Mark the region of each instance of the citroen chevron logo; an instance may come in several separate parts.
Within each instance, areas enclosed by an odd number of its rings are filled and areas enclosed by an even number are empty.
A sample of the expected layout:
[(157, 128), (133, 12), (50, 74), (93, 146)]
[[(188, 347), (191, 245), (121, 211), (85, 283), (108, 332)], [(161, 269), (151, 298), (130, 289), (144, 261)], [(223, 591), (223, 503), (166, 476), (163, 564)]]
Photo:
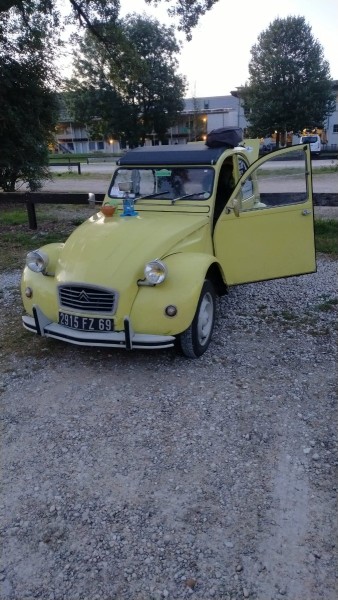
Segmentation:
[(82, 290), (79, 295), (79, 299), (83, 302), (87, 302), (87, 304), (90, 300), (90, 299), (87, 293), (83, 290)]

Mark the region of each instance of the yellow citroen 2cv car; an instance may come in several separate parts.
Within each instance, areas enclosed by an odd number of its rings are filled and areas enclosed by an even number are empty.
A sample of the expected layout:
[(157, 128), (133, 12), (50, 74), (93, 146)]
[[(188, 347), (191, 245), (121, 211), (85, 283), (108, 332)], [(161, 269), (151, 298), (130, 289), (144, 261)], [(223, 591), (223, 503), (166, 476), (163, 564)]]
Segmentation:
[(175, 346), (188, 358), (200, 357), (207, 349), (213, 334), (217, 296), (228, 293), (229, 286), (312, 272), (316, 270), (313, 224), (311, 161), (309, 145), (300, 145), (278, 150), (258, 159), (258, 140), (243, 140), (239, 129), (222, 130), (221, 139), (178, 145), (140, 147), (129, 151), (119, 160), (100, 210), (77, 228), (64, 243), (49, 244), (28, 253), (22, 279), (22, 297), (26, 314), (22, 317), (25, 328), (40, 335), (79, 345), (136, 349), (157, 349)]

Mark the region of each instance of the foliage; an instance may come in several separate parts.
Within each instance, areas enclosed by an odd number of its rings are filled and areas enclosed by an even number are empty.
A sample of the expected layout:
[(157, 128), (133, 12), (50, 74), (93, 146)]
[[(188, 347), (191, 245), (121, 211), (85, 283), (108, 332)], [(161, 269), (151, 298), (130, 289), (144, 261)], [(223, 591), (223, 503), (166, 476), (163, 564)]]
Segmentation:
[(5, 191), (14, 191), (18, 182), (28, 184), (29, 190), (34, 191), (41, 187), (41, 181), (48, 176), (48, 143), (50, 139), (50, 133), (58, 114), (58, 107), (55, 96), (46, 83), (44, 66), (37, 57), (27, 58), (19, 62), (15, 59), (0, 56), (0, 187)]
[[(126, 32), (118, 29), (117, 24), (120, 6), (119, 0), (69, 0), (69, 14), (65, 16), (61, 14), (66, 6), (64, 0), (0, 0), (0, 141), (2, 149), (0, 155), (0, 187), (6, 190), (13, 190), (19, 179), (32, 190), (38, 189), (43, 179), (48, 176), (47, 161), (47, 148), (56, 118), (56, 103), (52, 90), (56, 85), (55, 70), (52, 65), (62, 43), (60, 34), (64, 25), (68, 23), (76, 23), (85, 29), (87, 38), (91, 34), (101, 48), (101, 54), (110, 57), (109, 68), (114, 77), (104, 77), (99, 87), (93, 81), (86, 89), (82, 88), (78, 108), (86, 120), (99, 110), (100, 121), (96, 121), (96, 126), (105, 137), (121, 130), (125, 138), (135, 142), (144, 136), (151, 123), (162, 139), (172, 113), (180, 107), (179, 101), (183, 88), (183, 82), (173, 74), (173, 62), (168, 61), (168, 54), (161, 66), (158, 54), (152, 71), (144, 55), (138, 56), (133, 44), (126, 44)], [(191, 30), (197, 23), (199, 18), (214, 5), (217, 0), (147, 0), (148, 4), (167, 3), (169, 14), (179, 19), (179, 29), (185, 32), (187, 38), (191, 37)], [(102, 24), (110, 27), (114, 34), (106, 37)], [(136, 31), (129, 23), (129, 34), (132, 38)], [(119, 77), (126, 67), (128, 76)], [(141, 80), (142, 72), (145, 78), (145, 86)], [(166, 29), (167, 33), (173, 37), (173, 32)], [(159, 46), (157, 52), (163, 51)]]
[(316, 248), (317, 252), (321, 252), (330, 254), (338, 256), (338, 220), (332, 219), (323, 219), (321, 220), (316, 220), (314, 228), (315, 234)]
[[(97, 33), (95, 26), (95, 21), (100, 20), (106, 20), (107, 16), (117, 18), (120, 6), (120, 0), (69, 0), (70, 11), (75, 21), (92, 31), (92, 33)], [(183, 31), (186, 35), (187, 39), (191, 39), (191, 31), (197, 24), (201, 16), (211, 9), (218, 0), (145, 0), (150, 5), (157, 5), (164, 1), (168, 6), (168, 14), (178, 18), (179, 22), (179, 30)], [(0, 7), (0, 14), (8, 11), (13, 8), (19, 11), (27, 23), (33, 14), (45, 15), (49, 15), (59, 20), (58, 0), (1, 0)]]
[(278, 18), (273, 21), (268, 28), (259, 35), (257, 44), (252, 47), (249, 68), (250, 82), (239, 91), (244, 101), (244, 109), (251, 126), (250, 135), (267, 136), (274, 132), (302, 131), (305, 127), (311, 129), (321, 126), (326, 118), (334, 109), (334, 100), (332, 92), (332, 83), (328, 62), (324, 60), (322, 46), (313, 36), (311, 28), (305, 21), (304, 17), (294, 17), (290, 16), (284, 19)]
[(85, 122), (92, 135), (100, 134), (107, 139), (116, 137), (128, 142), (130, 146), (144, 143), (146, 136), (152, 134), (163, 141), (170, 126), (175, 120), (177, 113), (182, 110), (185, 87), (184, 79), (176, 74), (177, 64), (176, 54), (179, 50), (172, 27), (165, 27), (154, 19), (132, 15), (123, 21), (96, 24), (109, 47), (114, 49), (109, 53), (96, 37), (89, 32), (79, 41), (79, 49), (75, 63), (75, 78), (69, 82), (67, 98), (72, 114), (78, 119)]
[(33, 7), (37, 3), (32, 1), (25, 14), (21, 12), (3, 12), (4, 3), (1, 4), (0, 21), (0, 187), (5, 191), (14, 191), (17, 185), (27, 184), (29, 189), (33, 191), (41, 187), (42, 180), (48, 177), (48, 145), (58, 114), (58, 105), (53, 89), (55, 77), (49, 56), (48, 46), (53, 39), (54, 18), (50, 19), (46, 12), (40, 15), (34, 14)]
[(88, 135), (94, 139), (117, 139), (119, 136), (118, 131), (125, 119), (124, 115), (126, 111), (121, 98), (111, 86), (105, 82), (99, 87), (96, 87), (92, 84), (86, 81), (80, 81), (75, 78), (68, 82), (67, 91), (63, 94), (62, 101), (66, 104), (71, 115), (79, 122), (85, 124)]

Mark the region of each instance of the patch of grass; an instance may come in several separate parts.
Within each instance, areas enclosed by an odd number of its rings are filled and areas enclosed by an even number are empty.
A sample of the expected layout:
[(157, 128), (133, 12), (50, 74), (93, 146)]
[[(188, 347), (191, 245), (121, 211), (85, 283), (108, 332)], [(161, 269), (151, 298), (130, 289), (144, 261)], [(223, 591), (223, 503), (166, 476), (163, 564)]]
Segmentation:
[(316, 219), (314, 225), (316, 248), (317, 252), (320, 252), (333, 255), (338, 255), (338, 220), (330, 219)]
[(317, 309), (324, 312), (328, 312), (336, 309), (338, 305), (338, 298), (333, 298), (331, 299), (327, 299), (317, 306)]
[[(82, 223), (85, 217), (81, 219), (75, 211), (71, 211), (71, 215), (67, 219), (61, 220), (57, 219), (58, 208), (55, 213), (53, 208), (47, 205), (37, 208), (38, 231), (30, 230), (28, 226), (28, 219), (26, 210), (24, 206), (2, 206), (0, 218), (0, 271), (12, 269), (21, 269), (24, 265), (27, 251), (40, 247), (45, 244), (65, 241), (76, 226)], [(61, 209), (58, 213), (62, 213)]]
[(331, 166), (314, 167), (313, 165), (312, 170), (313, 174), (327, 174), (338, 173), (338, 165), (329, 165)]
[(26, 253), (30, 250), (38, 248), (45, 244), (65, 241), (67, 234), (59, 232), (52, 232), (45, 234), (33, 234), (26, 231), (17, 231), (19, 232), (7, 233), (2, 233), (0, 237), (0, 271), (23, 268), (25, 261)]
[(123, 155), (123, 151), (119, 152), (111, 152), (109, 153), (105, 152), (83, 153), (77, 153), (65, 154), (53, 153), (49, 154), (49, 161), (62, 162), (66, 162), (70, 159), (70, 162), (80, 162), (87, 163), (87, 158), (93, 158), (98, 161), (102, 159), (102, 162), (107, 161), (107, 159), (118, 158)]
[[(27, 212), (25, 205), (21, 205), (14, 208), (10, 207), (6, 207), (1, 209), (0, 220), (0, 226), (9, 227), (13, 227), (19, 225), (26, 225), (28, 221), (28, 217)], [(55, 222), (58, 220), (50, 215), (43, 207), (40, 211), (37, 206), (36, 210), (36, 214), (40, 221), (44, 222), (48, 221)]]
[[(27, 215), (27, 211), (25, 203), (21, 202), (16, 203), (12, 201), (2, 202), (0, 193), (0, 225), (5, 224), (11, 224), (11, 220), (15, 224), (23, 222), (27, 222), (28, 218)], [(36, 208), (38, 211), (38, 206)]]
[(297, 316), (293, 313), (289, 311), (285, 310), (284, 310), (280, 313), (283, 319), (289, 321), (293, 320), (297, 320)]
[(111, 180), (113, 171), (105, 173), (94, 172), (87, 172), (80, 175), (76, 172), (69, 169), (69, 170), (63, 172), (53, 173), (52, 175), (52, 179), (69, 179), (76, 180), (91, 179), (109, 181)]
[(17, 225), (26, 224), (27, 222), (27, 213), (25, 209), (23, 210), (19, 208), (19, 209), (12, 210), (8, 212), (4, 212), (4, 210), (1, 214), (0, 221), (0, 225), (13, 226)]
[[(304, 168), (300, 167), (288, 167), (272, 169), (264, 169), (264, 165), (257, 171), (258, 178), (266, 178), (279, 177), (300, 175), (304, 175)], [(317, 167), (313, 166), (312, 171), (313, 175), (330, 174), (338, 174), (338, 165), (329, 165), (327, 166)]]
[(304, 175), (304, 169), (299, 167), (290, 167), (271, 169), (273, 168), (264, 169), (264, 165), (257, 170), (257, 178), (272, 178), (276, 177), (279, 178), (287, 176)]

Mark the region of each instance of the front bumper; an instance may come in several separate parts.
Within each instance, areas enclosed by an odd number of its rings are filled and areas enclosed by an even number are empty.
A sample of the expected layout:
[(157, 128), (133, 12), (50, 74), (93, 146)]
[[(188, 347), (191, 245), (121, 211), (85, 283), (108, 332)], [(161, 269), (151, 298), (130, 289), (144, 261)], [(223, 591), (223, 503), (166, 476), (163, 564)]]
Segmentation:
[(168, 348), (173, 346), (176, 338), (172, 336), (153, 335), (134, 333), (128, 317), (124, 317), (124, 331), (102, 333), (104, 332), (89, 332), (72, 329), (51, 321), (41, 310), (38, 306), (33, 306), (33, 317), (26, 315), (22, 317), (23, 325), (26, 329), (41, 336), (54, 338), (69, 343), (82, 346), (117, 347), (129, 350), (134, 349), (155, 349)]

